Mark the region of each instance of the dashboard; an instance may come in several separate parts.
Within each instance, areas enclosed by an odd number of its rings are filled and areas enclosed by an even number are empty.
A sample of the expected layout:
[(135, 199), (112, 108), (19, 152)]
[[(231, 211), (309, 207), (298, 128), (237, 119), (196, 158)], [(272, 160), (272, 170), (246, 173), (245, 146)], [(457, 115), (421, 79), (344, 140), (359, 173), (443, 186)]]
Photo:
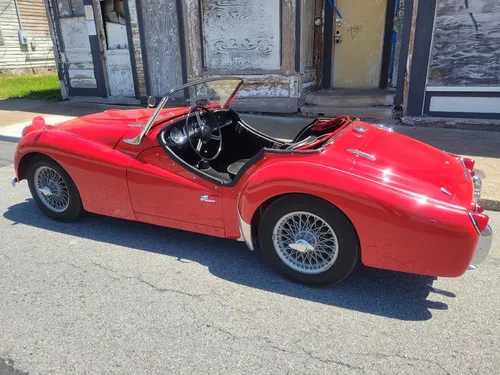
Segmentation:
[[(180, 120), (178, 120), (168, 126), (160, 132), (160, 136), (162, 143), (174, 151), (181, 151), (187, 143), (188, 137), (186, 126), (186, 118), (185, 116)], [(234, 120), (231, 111), (226, 109), (211, 110), (217, 121), (221, 130), (225, 127), (230, 126)], [(201, 120), (204, 121), (212, 126), (213, 119), (205, 113), (200, 115)], [(194, 113), (189, 117), (189, 124), (196, 125), (198, 121)]]

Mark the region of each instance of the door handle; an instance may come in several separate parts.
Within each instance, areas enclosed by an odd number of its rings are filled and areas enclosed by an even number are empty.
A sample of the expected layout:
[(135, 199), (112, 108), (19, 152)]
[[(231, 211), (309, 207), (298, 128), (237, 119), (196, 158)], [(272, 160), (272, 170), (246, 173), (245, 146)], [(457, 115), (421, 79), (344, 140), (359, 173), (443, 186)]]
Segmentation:
[(209, 198), (209, 195), (202, 195), (200, 199), (200, 201), (208, 203), (215, 203), (216, 201), (212, 199)]

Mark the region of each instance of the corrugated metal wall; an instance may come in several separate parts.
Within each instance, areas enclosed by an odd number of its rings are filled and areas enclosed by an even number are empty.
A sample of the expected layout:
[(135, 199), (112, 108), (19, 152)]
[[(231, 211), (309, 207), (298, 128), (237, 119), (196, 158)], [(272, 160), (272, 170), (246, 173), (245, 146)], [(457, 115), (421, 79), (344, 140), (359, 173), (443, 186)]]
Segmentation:
[(18, 32), (20, 28), (16, 11), (15, 0), (0, 0), (0, 70), (9, 69), (42, 68), (55, 66), (54, 62), (51, 39), (43, 0), (18, 0), (20, 16), (23, 30), (27, 32), (28, 42), (25, 46), (19, 43)]

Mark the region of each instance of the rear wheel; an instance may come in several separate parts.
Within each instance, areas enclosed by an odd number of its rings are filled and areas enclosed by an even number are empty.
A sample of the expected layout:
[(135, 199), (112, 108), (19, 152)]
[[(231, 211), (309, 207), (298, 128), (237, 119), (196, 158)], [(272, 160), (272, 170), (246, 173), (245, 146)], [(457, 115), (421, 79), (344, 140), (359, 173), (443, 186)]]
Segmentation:
[(309, 285), (326, 285), (339, 282), (349, 275), (358, 261), (360, 252), (358, 238), (352, 225), (342, 212), (324, 200), (312, 196), (293, 194), (279, 199), (272, 203), (265, 211), (260, 222), (259, 231), (259, 239), (262, 250), (266, 258), (273, 268), (288, 278)]
[(78, 218), (82, 214), (83, 210), (81, 199), (75, 184), (71, 178), (63, 168), (53, 160), (47, 157), (38, 157), (33, 159), (28, 168), (27, 178), (30, 191), (38, 207), (48, 216), (54, 219), (64, 221), (72, 221)]

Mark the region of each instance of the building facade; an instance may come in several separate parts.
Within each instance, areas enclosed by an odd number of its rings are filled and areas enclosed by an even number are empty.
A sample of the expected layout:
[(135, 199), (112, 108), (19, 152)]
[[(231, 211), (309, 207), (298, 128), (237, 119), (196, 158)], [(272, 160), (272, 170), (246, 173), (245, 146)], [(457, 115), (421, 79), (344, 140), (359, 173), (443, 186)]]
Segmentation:
[[(51, 32), (57, 52), (58, 70), (64, 97), (85, 97), (120, 103), (143, 101), (148, 95), (161, 96), (174, 87), (196, 79), (233, 75), (244, 78), (245, 84), (234, 106), (239, 110), (290, 113), (300, 111), (305, 115), (350, 115), (386, 119), (392, 117), (394, 107), (404, 114), (416, 116), (431, 115), (498, 116), (494, 111), (495, 99), (487, 103), (492, 108), (484, 112), (477, 111), (473, 100), (468, 103), (467, 112), (449, 111), (460, 105), (460, 100), (448, 99), (468, 91), (472, 94), (464, 98), (482, 97), (477, 94), (487, 92), (487, 97), (492, 97), (498, 77), (498, 36), (498, 1), (492, 0), (318, 0), (44, 0), (49, 14)], [(460, 37), (452, 31), (460, 27)]]
[(13, 71), (21, 73), (25, 71), (35, 71), (41, 69), (54, 68), (55, 64), (51, 37), (49, 31), (48, 22), (45, 9), (44, 0), (0, 0), (0, 71)]
[(407, 114), (413, 116), (432, 116), (436, 117), (500, 119), (500, 2), (496, 0), (420, 0), (415, 8), (417, 13), (411, 72), (407, 108)]

